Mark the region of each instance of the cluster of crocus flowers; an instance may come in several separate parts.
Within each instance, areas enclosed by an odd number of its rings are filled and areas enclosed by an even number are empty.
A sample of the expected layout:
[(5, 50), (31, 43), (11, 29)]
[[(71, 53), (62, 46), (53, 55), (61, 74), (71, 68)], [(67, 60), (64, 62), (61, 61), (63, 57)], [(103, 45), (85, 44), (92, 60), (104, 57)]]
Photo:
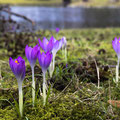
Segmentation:
[(24, 59), (21, 59), (23, 58), (19, 56), (18, 58), (14, 60), (10, 57), (9, 62), (10, 67), (16, 78), (18, 83), (19, 95), (19, 109), (21, 117), (23, 116), (23, 98), (22, 85), (25, 75), (26, 68), (25, 67), (25, 63)]
[[(47, 91), (48, 87), (45, 76), (48, 68), (50, 65), (51, 76), (52, 76), (55, 66), (55, 58), (56, 54), (60, 49), (64, 43), (65, 47), (66, 45), (66, 39), (64, 38), (60, 39), (62, 40), (57, 40), (52, 36), (49, 41), (44, 37), (43, 42), (41, 42), (40, 38), (39, 41), (40, 47), (37, 45), (32, 48), (27, 45), (26, 46), (25, 50), (25, 54), (30, 64), (32, 72), (32, 95), (33, 107), (35, 103), (35, 86), (34, 73), (34, 69), (36, 62), (37, 58), (38, 60), (40, 65), (42, 69), (43, 75), (43, 102), (44, 106), (46, 103)], [(23, 98), (22, 87), (22, 83), (24, 79), (25, 75), (25, 62), (23, 58), (19, 56), (18, 58), (14, 60), (10, 57), (9, 61), (10, 67), (12, 71), (16, 77), (17, 81), (18, 81), (19, 91), (19, 107), (21, 118), (23, 115)], [(41, 48), (45, 51), (41, 53), (40, 50), (40, 48)]]
[(55, 64), (55, 58), (56, 54), (58, 51), (59, 50), (60, 50), (64, 42), (64, 39), (58, 40), (57, 40), (52, 36), (49, 41), (45, 38), (44, 38), (42, 43), (40, 39), (38, 39), (41, 49), (42, 48), (45, 52), (49, 52), (47, 51), (52, 52), (53, 56), (53, 60), (50, 66), (50, 74), (51, 78), (53, 73), (54, 72)]
[(116, 83), (118, 83), (119, 71), (119, 67), (120, 53), (120, 37), (118, 40), (115, 36), (115, 38), (112, 42), (113, 49), (114, 49), (117, 55), (118, 59), (118, 61), (116, 67)]
[(35, 65), (38, 55), (38, 54), (40, 50), (39, 46), (37, 45), (34, 47), (33, 48), (28, 46), (28, 44), (25, 49), (25, 54), (30, 64), (32, 71), (32, 93), (33, 105), (34, 107), (35, 99), (35, 86), (34, 73), (34, 69)]

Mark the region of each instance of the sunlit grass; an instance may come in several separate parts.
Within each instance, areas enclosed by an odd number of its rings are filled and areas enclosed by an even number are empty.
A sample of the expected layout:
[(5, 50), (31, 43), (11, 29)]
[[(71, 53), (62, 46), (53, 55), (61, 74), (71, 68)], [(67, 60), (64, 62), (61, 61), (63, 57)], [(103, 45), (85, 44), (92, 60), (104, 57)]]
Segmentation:
[[(97, 7), (101, 6), (99, 7), (112, 6), (120, 6), (120, 1), (116, 2), (110, 2), (110, 0), (88, 0), (88, 2), (83, 2), (83, 0), (75, 0), (77, 1), (72, 0), (72, 2), (70, 6), (82, 6), (93, 7)], [(111, 1), (112, 1), (113, 0), (111, 0)]]
[[(63, 1), (61, 0), (0, 0), (0, 4), (5, 4), (20, 5), (46, 5), (48, 6), (55, 5), (53, 6), (58, 5), (62, 5), (63, 3)], [(119, 6), (120, 5), (120, 1), (118, 2), (113, 2), (115, 3), (111, 2), (109, 1), (111, 0), (88, 0), (88, 2), (84, 2), (81, 0), (72, 0), (71, 4), (69, 5), (72, 6), (87, 6), (88, 7), (93, 6), (94, 8), (94, 6), (98, 7), (99, 6), (104, 6), (102, 7), (107, 6)]]
[(0, 4), (6, 4), (19, 5), (50, 5), (55, 4), (53, 5), (60, 4), (62, 3), (62, 0), (0, 0)]

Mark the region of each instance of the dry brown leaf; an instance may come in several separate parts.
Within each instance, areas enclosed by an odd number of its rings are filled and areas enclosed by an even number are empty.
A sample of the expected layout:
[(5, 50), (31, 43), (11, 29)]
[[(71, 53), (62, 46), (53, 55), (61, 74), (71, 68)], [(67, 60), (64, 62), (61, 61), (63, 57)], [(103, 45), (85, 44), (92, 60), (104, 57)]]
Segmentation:
[(108, 103), (116, 107), (120, 108), (120, 100), (108, 100)]

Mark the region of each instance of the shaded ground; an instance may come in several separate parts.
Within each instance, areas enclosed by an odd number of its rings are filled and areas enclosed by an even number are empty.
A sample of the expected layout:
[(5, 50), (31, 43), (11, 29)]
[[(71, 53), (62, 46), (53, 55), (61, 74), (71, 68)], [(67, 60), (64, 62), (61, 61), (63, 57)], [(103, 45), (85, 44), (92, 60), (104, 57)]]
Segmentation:
[[(0, 47), (1, 45), (0, 54), (1, 71), (0, 78), (0, 120), (14, 120), (18, 119), (18, 115), (13, 98), (18, 101), (18, 97), (17, 84), (14, 76), (10, 69), (8, 64), (8, 60), (9, 56), (13, 56), (13, 57), (21, 55), (26, 61), (26, 77), (24, 81), (24, 101), (25, 105), (24, 110), (24, 116), (23, 120), (28, 118), (28, 120), (81, 120), (107, 120), (105, 119), (114, 120), (119, 120), (120, 114), (120, 110), (117, 106), (115, 107), (111, 106), (108, 102), (109, 99), (116, 100), (120, 100), (120, 84), (116, 85), (113, 81), (115, 77), (115, 66), (117, 62), (117, 57), (112, 47), (112, 40), (116, 37), (120, 37), (120, 28), (108, 28), (104, 29), (98, 29), (64, 30), (57, 34), (53, 31), (39, 31), (35, 33), (18, 33), (20, 34), (4, 33), (0, 34)], [(67, 68), (64, 58), (64, 53), (62, 56), (62, 50), (58, 52), (56, 59), (56, 66), (54, 74), (52, 78), (49, 77), (49, 74), (47, 74), (48, 83), (52, 85), (51, 94), (48, 101), (49, 101), (46, 107), (42, 107), (42, 98), (39, 92), (39, 87), (41, 87), (42, 82), (42, 78), (41, 69), (39, 66), (38, 61), (35, 68), (36, 85), (38, 93), (36, 97), (36, 105), (33, 109), (31, 102), (31, 70), (28, 62), (24, 55), (24, 49), (26, 44), (33, 45), (37, 44), (37, 38), (39, 37), (42, 39), (45, 35), (48, 39), (52, 35), (58, 39), (64, 36), (66, 36), (68, 43), (68, 59)], [(96, 65), (100, 70), (100, 89), (97, 88), (97, 84), (98, 78), (96, 69)]]

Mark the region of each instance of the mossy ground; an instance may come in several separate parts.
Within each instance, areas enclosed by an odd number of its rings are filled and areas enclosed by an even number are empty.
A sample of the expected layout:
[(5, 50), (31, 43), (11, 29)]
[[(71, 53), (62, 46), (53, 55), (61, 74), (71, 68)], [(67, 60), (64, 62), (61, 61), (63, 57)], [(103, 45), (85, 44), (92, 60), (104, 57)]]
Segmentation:
[[(57, 34), (53, 31), (38, 31), (35, 33), (1, 33), (0, 42), (1, 40), (0, 58), (1, 62), (0, 87), (0, 120), (16, 120), (20, 119), (25, 120), (107, 120), (105, 119), (114, 120), (119, 120), (120, 116), (120, 108), (112, 106), (108, 103), (108, 100), (120, 100), (120, 84), (116, 85), (113, 80), (115, 79), (115, 66), (117, 62), (117, 57), (112, 47), (112, 40), (116, 37), (120, 37), (120, 28), (108, 28), (104, 29), (89, 29), (67, 30), (62, 30)], [(52, 78), (50, 78), (48, 72), (46, 76), (49, 84), (52, 84), (51, 93), (47, 105), (44, 107), (42, 104), (42, 97), (39, 90), (42, 84), (42, 74), (40, 66), (39, 68), (38, 60), (35, 67), (36, 89), (36, 103), (35, 107), (32, 107), (31, 94), (31, 70), (28, 62), (24, 54), (24, 49), (26, 44), (33, 45), (39, 42), (37, 40), (38, 37), (42, 39), (44, 36), (50, 38), (51, 35), (58, 39), (64, 36), (66, 37), (68, 42), (67, 46), (68, 54), (68, 58), (67, 67), (64, 58), (64, 53), (62, 56), (62, 49), (57, 53), (56, 60), (56, 66), (55, 71)], [(19, 118), (15, 105), (14, 98), (18, 103), (18, 96), (17, 83), (15, 78), (9, 67), (8, 60), (10, 55), (14, 58), (19, 56), (20, 54), (26, 61), (26, 77), (24, 81), (24, 86), (23, 90), (24, 94), (24, 118)], [(97, 80), (98, 82), (96, 67), (95, 62), (100, 70), (100, 89), (97, 88)], [(14, 50), (16, 50), (16, 55)], [(3, 57), (3, 52), (5, 53)]]

